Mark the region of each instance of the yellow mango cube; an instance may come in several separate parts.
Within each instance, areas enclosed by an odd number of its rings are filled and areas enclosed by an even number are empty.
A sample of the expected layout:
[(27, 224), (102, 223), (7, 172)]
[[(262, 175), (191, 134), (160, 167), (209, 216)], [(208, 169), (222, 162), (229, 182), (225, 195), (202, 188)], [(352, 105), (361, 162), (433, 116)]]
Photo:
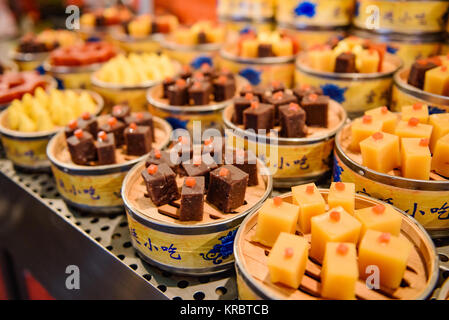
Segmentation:
[(429, 115), (428, 106), (421, 103), (416, 103), (410, 106), (403, 106), (401, 111), (402, 113), (401, 120), (404, 121), (408, 121), (412, 118), (416, 118), (418, 119), (420, 123), (427, 124), (429, 119)]
[(377, 132), (360, 143), (362, 158), (362, 164), (367, 167), (378, 172), (387, 173), (400, 165), (400, 159), (399, 138), (395, 135), (379, 132)]
[(355, 184), (353, 183), (333, 182), (330, 188), (328, 198), (328, 202), (329, 208), (335, 208), (341, 206), (347, 212), (352, 215), (354, 214), (355, 204)]
[(273, 43), (273, 53), (277, 56), (289, 56), (293, 55), (293, 45), (291, 40), (289, 39), (282, 39), (284, 40), (280, 40)]
[(366, 111), (365, 114), (371, 116), (374, 121), (381, 121), (382, 123), (382, 131), (387, 133), (394, 134), (395, 129), (398, 121), (398, 117), (393, 113), (389, 111), (387, 107), (383, 106), (384, 107), (380, 107)]
[(380, 59), (379, 53), (375, 50), (363, 50), (357, 55), (356, 62), (356, 66), (359, 72), (362, 73), (374, 73), (378, 71)]
[(189, 28), (178, 28), (174, 33), (174, 39), (176, 43), (183, 45), (195, 45), (197, 42), (197, 34), (194, 32)]
[(298, 226), (302, 233), (310, 233), (310, 222), (312, 217), (318, 215), (325, 213), (325, 201), (321, 194), (314, 183), (308, 184), (297, 186), (292, 187), (292, 195), (293, 203), (299, 206), (300, 210), (298, 220)]
[(327, 244), (329, 242), (348, 242), (356, 244), (359, 239), (361, 228), (361, 223), (342, 208), (338, 207), (332, 209), (328, 212), (324, 214), (312, 217), (311, 222), (311, 243), (310, 256), (319, 262), (322, 262)]
[(253, 240), (269, 247), (272, 247), (280, 233), (284, 232), (293, 234), (296, 230), (299, 212), (299, 206), (291, 204), (284, 201), (278, 197), (267, 200), (260, 209), (258, 219), (256, 231)]
[(371, 115), (366, 115), (361, 118), (355, 119), (351, 125), (351, 143), (350, 148), (355, 151), (360, 151), (360, 142), (364, 140), (372, 135), (377, 132), (382, 131), (383, 125), (382, 121), (374, 120)]
[(323, 298), (343, 300), (351, 300), (355, 299), (355, 290), (358, 279), (358, 268), (356, 247), (354, 243), (328, 242), (326, 247), (321, 274), (321, 295)]
[(429, 178), (431, 167), (431, 155), (429, 147), (429, 139), (411, 138), (403, 138), (401, 145), (401, 166), (402, 176), (406, 178), (422, 180), (428, 180)]
[(409, 256), (413, 247), (411, 243), (404, 237), (400, 236), (399, 237), (373, 230), (367, 230), (358, 248), (359, 255), (358, 260), (360, 277), (364, 279), (373, 274), (372, 265), (378, 268), (379, 283), (383, 286), (394, 289), (398, 288), (403, 278)]
[(443, 176), (449, 177), (449, 133), (438, 140), (435, 147), (432, 160), (432, 169), (437, 173)]
[(226, 33), (226, 31), (224, 27), (219, 26), (217, 27), (211, 28), (210, 30), (206, 30), (207, 34), (207, 38), (210, 43), (219, 43), (224, 42)]
[(304, 275), (308, 258), (308, 250), (309, 244), (304, 238), (293, 234), (283, 232), (280, 233), (269, 254), (267, 261), (271, 282), (276, 283), (280, 283), (293, 288), (298, 288)]
[(437, 140), (449, 133), (449, 113), (443, 113), (441, 114), (434, 114), (429, 117), (429, 125), (432, 125), (433, 128), (430, 143), (430, 149), (433, 154)]
[(241, 44), (241, 56), (245, 58), (253, 58), (258, 56), (258, 49), (259, 43), (257, 39), (246, 39), (248, 40), (244, 40)]
[(396, 127), (395, 134), (401, 138), (426, 138), (430, 140), (432, 132), (433, 127), (431, 125), (419, 123), (419, 120), (416, 118), (412, 118), (407, 121), (399, 121)]
[(387, 204), (378, 204), (378, 205), (361, 209), (355, 210), (354, 216), (360, 221), (362, 225), (361, 234), (362, 239), (367, 230), (374, 230), (382, 232), (387, 232), (395, 236), (399, 235), (401, 230), (402, 218), (400, 213), (396, 211), (393, 207)]
[(310, 67), (314, 70), (325, 72), (333, 72), (334, 68), (335, 62), (333, 51), (327, 48), (320, 47), (310, 51), (308, 57)]
[(425, 76), (424, 87), (424, 91), (440, 95), (447, 95), (449, 92), (449, 70), (447, 66), (443, 65), (444, 66), (437, 67), (426, 71)]
[(150, 19), (138, 19), (130, 22), (128, 26), (129, 32), (129, 34), (135, 37), (143, 37), (148, 36), (151, 32), (151, 23)]

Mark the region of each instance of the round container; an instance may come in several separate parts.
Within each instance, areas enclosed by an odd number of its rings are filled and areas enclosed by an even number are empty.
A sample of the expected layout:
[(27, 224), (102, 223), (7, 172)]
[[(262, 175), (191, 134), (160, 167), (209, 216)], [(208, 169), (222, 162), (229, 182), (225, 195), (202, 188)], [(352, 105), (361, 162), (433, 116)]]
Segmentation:
[(253, 30), (257, 32), (270, 31), (274, 29), (274, 23), (273, 19), (257, 20), (246, 19), (240, 20), (235, 20), (224, 17), (220, 17), (220, 23), (226, 26), (227, 30), (232, 33), (238, 32), (238, 33), (245, 29), (249, 29)]
[[(320, 265), (311, 260), (308, 261), (305, 274), (299, 289), (294, 289), (270, 282), (268, 275), (268, 268), (266, 264), (266, 258), (269, 248), (251, 241), (257, 224), (258, 212), (254, 212), (243, 221), (236, 236), (234, 247), (238, 291), (240, 299), (249, 300), (259, 299), (268, 300), (315, 300), (320, 299), (320, 286), (319, 282), (321, 269)], [(406, 272), (404, 276), (406, 284), (395, 290), (388, 289), (384, 290), (372, 290), (367, 288), (363, 280), (359, 280), (356, 290), (356, 300), (397, 300), (426, 299), (432, 292), (438, 279), (438, 261), (435, 246), (423, 228), (413, 219), (402, 212), (398, 211), (402, 218), (401, 235), (407, 238), (414, 246), (411, 255), (414, 259), (409, 259)], [(383, 202), (361, 195), (357, 194), (355, 205), (357, 209), (373, 206)], [(285, 201), (291, 203), (292, 199), (291, 194), (289, 193), (281, 196)], [(327, 199), (328, 190), (320, 189), (322, 196)], [(310, 242), (310, 234), (306, 234), (305, 238)]]
[(211, 60), (215, 64), (218, 53), (222, 45), (221, 43), (213, 43), (193, 45), (182, 45), (175, 43), (164, 37), (161, 41), (162, 52), (169, 56), (170, 58), (179, 62), (183, 65), (187, 65), (194, 64), (199, 59)]
[(387, 44), (387, 51), (398, 56), (402, 59), (404, 66), (409, 66), (419, 59), (437, 55), (440, 53), (442, 38), (441, 34), (432, 34), (423, 36), (411, 35), (385, 34), (377, 34), (357, 29), (351, 29), (350, 34), (362, 38), (371, 40), (377, 43), (381, 42)]
[[(12, 161), (14, 166), (18, 169), (27, 172), (48, 172), (50, 169), (50, 162), (47, 157), (46, 151), (47, 145), (52, 137), (58, 133), (61, 129), (61, 128), (45, 132), (22, 132), (8, 129), (6, 125), (7, 114), (8, 110), (6, 110), (0, 113), (0, 130), (1, 140), (8, 159)], [(98, 107), (96, 114), (100, 113), (104, 105), (103, 100), (96, 92), (90, 92)]]
[(274, 81), (279, 81), (283, 83), (288, 87), (292, 87), (294, 78), (294, 66), (295, 56), (268, 57), (264, 58), (243, 58), (236, 55), (231, 48), (234, 45), (229, 45), (220, 50), (220, 55), (219, 64), (221, 68), (227, 68), (232, 72), (246, 78), (252, 85), (267, 85)]
[(251, 21), (259, 21), (271, 19), (274, 17), (275, 5), (275, 1), (271, 0), (217, 0), (217, 17), (222, 18), (244, 21), (242, 20)]
[(17, 64), (19, 71), (29, 71), (34, 70), (40, 66), (42, 65), (42, 64), (49, 55), (49, 52), (35, 53), (23, 53), (15, 51), (13, 51), (10, 55), (11, 59)]
[(350, 25), (354, 8), (354, 0), (314, 0), (310, 1), (294, 0), (284, 0), (282, 1), (277, 1), (276, 15), (275, 17), (277, 22), (283, 24), (291, 24), (297, 28), (301, 28), (314, 26), (323, 27), (344, 27)]
[[(121, 191), (122, 183), (128, 171), (137, 163), (148, 157), (146, 155), (118, 164), (95, 166), (81, 166), (65, 160), (70, 158), (65, 139), (65, 135), (63, 131), (52, 138), (47, 147), (47, 156), (51, 163), (51, 167), (56, 183), (57, 189), (61, 196), (67, 204), (80, 210), (95, 213), (113, 213), (123, 211), (123, 202), (121, 196)], [(165, 121), (157, 117), (153, 117), (156, 141), (152, 144), (155, 148), (162, 149), (166, 147), (170, 141), (171, 129), (170, 125)], [(108, 116), (100, 116), (99, 121), (105, 121)]]
[(46, 72), (47, 72), (60, 82), (63, 88), (70, 89), (91, 89), (91, 77), (92, 73), (100, 69), (103, 63), (97, 63), (89, 65), (83, 66), (55, 66), (51, 65), (48, 59), (42, 64)]
[(91, 27), (81, 26), (81, 27), (78, 31), (79, 34), (81, 38), (82, 39), (86, 41), (104, 40), (108, 41), (111, 40), (111, 34), (113, 34), (119, 30), (121, 26), (114, 25), (110, 25), (112, 26), (101, 26)]
[(449, 300), (449, 279), (447, 279), (442, 286), (438, 296), (438, 300)]
[(223, 120), (227, 131), (225, 131), (228, 145), (250, 150), (267, 163), (273, 178), (275, 188), (285, 188), (304, 183), (316, 181), (326, 176), (331, 170), (332, 152), (334, 144), (334, 138), (337, 131), (343, 126), (346, 121), (346, 113), (342, 107), (334, 101), (330, 101), (329, 109), (335, 116), (333, 128), (322, 133), (318, 132), (313, 136), (305, 138), (286, 138), (261, 135), (244, 130), (232, 123), (231, 119), (233, 112), (233, 105), (226, 108), (223, 113)]
[(144, 52), (149, 53), (158, 52), (161, 48), (160, 43), (163, 38), (163, 34), (155, 34), (144, 37), (133, 37), (129, 35), (122, 33), (117, 33), (112, 35), (111, 35), (113, 43), (117, 44), (119, 48), (128, 53), (131, 52), (135, 52), (140, 53)]
[[(57, 83), (55, 79), (47, 75), (45, 75), (41, 76), (44, 77), (46, 83), (45, 88), (48, 92), (49, 89), (57, 88)], [(0, 104), (0, 111), (1, 111), (5, 109), (9, 106), (12, 101), (2, 104)]]
[[(272, 185), (271, 177), (267, 175), (264, 165), (259, 160), (259, 185), (246, 188), (246, 198), (247, 203), (232, 213), (223, 214), (205, 202), (203, 222), (180, 222), (169, 216), (160, 214), (157, 209), (149, 199), (141, 199), (131, 193), (136, 192), (142, 194), (146, 193), (146, 186), (142, 183), (140, 173), (144, 168), (145, 163), (140, 163), (129, 172), (123, 183), (122, 193), (127, 213), (129, 229), (131, 233), (132, 243), (137, 252), (143, 260), (163, 270), (179, 274), (194, 275), (206, 275), (218, 273), (231, 269), (234, 263), (234, 258), (232, 249), (235, 235), (240, 224), (246, 215), (257, 209), (271, 195)], [(176, 207), (165, 205), (163, 209), (176, 214)]]
[(347, 32), (346, 28), (336, 28), (318, 27), (314, 27), (300, 28), (296, 29), (294, 26), (286, 24), (279, 24), (279, 26), (282, 30), (291, 35), (299, 42), (301, 50), (307, 50), (315, 45), (323, 44), (327, 43), (330, 39), (335, 38), (343, 38)]
[(401, 66), (401, 61), (399, 57), (389, 54), (385, 54), (384, 65), (384, 69), (387, 64), (387, 71), (372, 73), (335, 73), (316, 71), (307, 66), (306, 61), (307, 54), (303, 53), (298, 56), (296, 63), (296, 73), (295, 77), (296, 83), (305, 84), (322, 88), (325, 95), (327, 95), (343, 105), (350, 118), (354, 118), (360, 116), (367, 110), (383, 105), (389, 105), (390, 90), (393, 80), (393, 75)]
[[(391, 0), (357, 0), (355, 10), (353, 21), (354, 26), (374, 32), (381, 33), (424, 34), (443, 32), (445, 28), (445, 15), (449, 7), (449, 2), (444, 0), (437, 1), (433, 0), (428, 1), (418, 0), (397, 1)], [(378, 25), (375, 21), (376, 15), (378, 19)]]
[(401, 68), (394, 76), (394, 81), (390, 106), (392, 111), (400, 112), (402, 110), (402, 106), (408, 105), (412, 105), (417, 102), (423, 103), (429, 105), (429, 113), (434, 113), (449, 112), (449, 97), (430, 93), (410, 85), (407, 82), (408, 76), (411, 68)]
[[(151, 113), (164, 119), (170, 123), (174, 129), (186, 129), (193, 133), (194, 121), (201, 121), (201, 129), (205, 130), (209, 128), (214, 128), (219, 130), (223, 129), (222, 111), (226, 107), (233, 103), (233, 99), (220, 102), (215, 102), (208, 105), (192, 106), (175, 106), (169, 105), (167, 101), (157, 98), (162, 96), (162, 85), (156, 85), (147, 91), (147, 100), (149, 104), (149, 110)], [(246, 83), (245, 79), (237, 78), (237, 89)]]
[(337, 181), (350, 182), (355, 183), (357, 192), (376, 198), (389, 203), (402, 210), (414, 218), (434, 237), (449, 235), (449, 180), (416, 180), (380, 173), (362, 166), (349, 151), (343, 147), (344, 143), (350, 139), (350, 125), (347, 125), (337, 134), (335, 144), (335, 152), (333, 180)]

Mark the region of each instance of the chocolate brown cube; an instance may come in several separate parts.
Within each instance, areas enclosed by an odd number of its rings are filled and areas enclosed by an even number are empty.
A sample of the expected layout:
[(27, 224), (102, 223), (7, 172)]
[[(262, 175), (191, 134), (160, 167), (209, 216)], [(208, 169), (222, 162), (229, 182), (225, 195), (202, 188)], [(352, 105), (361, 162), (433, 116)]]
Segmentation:
[(155, 140), (155, 130), (153, 120), (153, 116), (148, 112), (136, 112), (125, 118), (125, 124), (129, 126), (131, 123), (135, 123), (139, 126), (147, 126), (151, 128), (152, 138), (153, 143)]
[(319, 96), (315, 94), (309, 94), (304, 97), (301, 103), (301, 105), (304, 110), (306, 114), (306, 124), (309, 126), (324, 127), (325, 129), (328, 125), (328, 113), (329, 97), (321, 95)]
[(112, 108), (112, 112), (111, 115), (120, 121), (125, 122), (125, 118), (129, 116), (131, 112), (131, 109), (129, 105), (122, 104), (124, 105), (117, 105)]
[(269, 57), (273, 57), (274, 55), (271, 44), (265, 44), (261, 43), (263, 44), (259, 44), (257, 50), (257, 56), (260, 58)]
[(353, 73), (357, 72), (356, 68), (355, 59), (355, 54), (354, 54), (350, 52), (344, 52), (337, 56), (335, 65), (334, 72), (339, 73)]
[(230, 159), (226, 159), (226, 164), (231, 164), (248, 174), (248, 186), (253, 186), (258, 185), (257, 157), (255, 156), (253, 152), (241, 149), (232, 151)]
[(147, 126), (138, 126), (133, 123), (125, 129), (124, 134), (126, 147), (126, 151), (128, 155), (139, 156), (146, 154), (150, 152), (152, 148), (152, 139), (151, 128)]
[(96, 151), (93, 137), (90, 133), (86, 131), (81, 131), (80, 129), (75, 132), (75, 134), (67, 139), (67, 144), (70, 155), (72, 160), (75, 164), (82, 165), (87, 165), (91, 161), (96, 161)]
[(287, 105), (279, 106), (280, 125), (281, 126), (280, 135), (281, 137), (292, 138), (300, 138), (306, 136), (306, 124), (305, 126), (306, 118), (306, 114), (304, 110), (296, 104), (291, 104)]
[(232, 120), (235, 124), (239, 125), (243, 124), (243, 111), (250, 107), (252, 102), (257, 102), (259, 101), (258, 97), (253, 95), (252, 93), (249, 93), (242, 97), (240, 96), (234, 98), (234, 111)]
[(187, 105), (189, 101), (188, 92), (188, 87), (186, 81), (182, 79), (178, 79), (174, 85), (168, 87), (167, 91), (168, 101), (169, 99), (169, 104), (175, 106), (180, 106)]
[(427, 60), (418, 60), (417, 62), (413, 63), (410, 70), (407, 82), (411, 85), (422, 90), (424, 86), (425, 77), (425, 73), (429, 70), (437, 67), (438, 65), (435, 63), (431, 61)]
[(282, 91), (278, 91), (276, 92), (270, 96), (266, 96), (264, 100), (265, 100), (265, 103), (270, 104), (274, 106), (275, 118), (275, 124), (279, 124), (279, 106), (288, 104), (293, 103), (298, 103), (297, 98), (293, 95), (285, 93)]
[(188, 90), (189, 95), (189, 99), (193, 105), (206, 105), (210, 103), (210, 99), (211, 87), (210, 83), (206, 82), (195, 81), (192, 85)]
[(235, 80), (229, 78), (225, 76), (220, 76), (213, 81), (213, 86), (214, 100), (217, 102), (228, 100), (234, 97), (236, 88)]
[(258, 101), (262, 101), (266, 91), (267, 91), (266, 88), (265, 88), (261, 86), (253, 86), (250, 84), (246, 84), (240, 91), (240, 96), (244, 96), (248, 93), (250, 93), (257, 97), (260, 100)]
[(164, 163), (157, 166), (155, 165), (151, 165), (147, 168), (143, 170), (141, 174), (144, 181), (146, 185), (147, 193), (152, 201), (156, 206), (160, 206), (171, 202), (180, 198), (180, 194), (177, 186), (176, 179), (176, 174), (170, 168), (167, 164)]
[(321, 88), (313, 86), (311, 86), (307, 84), (302, 84), (304, 85), (297, 86), (294, 90), (293, 88), (293, 93), (296, 97), (298, 100), (298, 102), (301, 102), (304, 97), (305, 96), (309, 94), (323, 95), (323, 91)]
[(96, 117), (89, 113), (84, 113), (81, 117), (77, 119), (79, 128), (85, 131), (88, 131), (95, 138), (98, 132), (98, 122), (96, 118)]
[(209, 157), (207, 163), (201, 159), (201, 160), (196, 163), (194, 159), (186, 162), (182, 163), (182, 169), (183, 169), (186, 176), (195, 177), (202, 176), (205, 178), (206, 186), (208, 185), (209, 181), (209, 175), (210, 171), (215, 169), (219, 166), (214, 162), (212, 157)]
[(119, 121), (114, 117), (110, 117), (107, 122), (99, 126), (99, 129), (107, 133), (113, 133), (115, 139), (116, 147), (121, 147), (124, 143), (124, 131), (126, 127), (124, 122)]
[(159, 165), (163, 163), (167, 164), (174, 172), (177, 172), (179, 165), (172, 161), (171, 159), (171, 155), (169, 152), (165, 151), (161, 151), (156, 149), (152, 149), (146, 160), (145, 165), (146, 168), (152, 164), (155, 165)]
[(162, 84), (163, 88), (163, 94), (162, 98), (168, 98), (168, 88), (173, 85), (174, 85), (176, 81), (177, 80), (171, 77), (167, 77), (163, 80)]
[(181, 192), (181, 203), (179, 211), (179, 221), (200, 221), (203, 219), (204, 207), (205, 180), (202, 176), (200, 177), (189, 177), (184, 179), (184, 181)]
[(97, 160), (99, 165), (103, 165), (112, 164), (116, 163), (116, 150), (115, 146), (114, 135), (111, 133), (108, 134), (100, 132), (96, 141), (95, 140), (95, 145), (97, 153)]
[(207, 196), (207, 201), (215, 206), (220, 210), (224, 212), (231, 212), (244, 204), (245, 200), (245, 195), (248, 182), (248, 174), (232, 165), (225, 165), (210, 172), (210, 179), (209, 188)]
[(274, 128), (274, 106), (269, 104), (252, 103), (251, 107), (247, 109), (243, 112), (243, 116), (244, 124), (245, 129), (252, 129), (256, 131), (263, 129), (268, 130)]

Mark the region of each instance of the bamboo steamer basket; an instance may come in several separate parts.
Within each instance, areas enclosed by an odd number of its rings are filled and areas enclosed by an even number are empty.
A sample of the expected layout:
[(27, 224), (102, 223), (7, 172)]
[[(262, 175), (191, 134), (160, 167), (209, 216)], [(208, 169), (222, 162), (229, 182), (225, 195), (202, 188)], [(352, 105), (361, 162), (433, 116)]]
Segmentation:
[[(307, 260), (306, 272), (298, 289), (289, 288), (280, 284), (271, 283), (268, 272), (268, 268), (266, 263), (270, 248), (264, 246), (251, 240), (257, 226), (258, 212), (256, 211), (244, 220), (237, 234), (234, 245), (239, 299), (260, 299), (269, 300), (273, 299), (286, 300), (320, 300), (320, 280), (321, 266), (311, 259)], [(434, 244), (423, 228), (413, 219), (398, 209), (397, 213), (402, 216), (401, 237), (407, 238), (414, 246), (407, 265), (402, 285), (396, 290), (384, 288), (373, 290), (369, 289), (362, 279), (356, 285), (356, 300), (397, 300), (426, 299), (432, 292), (438, 279), (438, 261)], [(357, 209), (373, 206), (383, 202), (357, 193), (355, 205)], [(291, 193), (280, 196), (287, 202), (292, 203)], [(321, 194), (327, 201), (328, 190), (320, 189)], [(310, 242), (310, 233), (303, 236)]]
[[(208, 275), (222, 272), (231, 269), (234, 263), (233, 248), (234, 237), (241, 222), (249, 214), (258, 208), (271, 195), (272, 185), (272, 180), (263, 163), (258, 159), (259, 182), (257, 186), (247, 187), (245, 199), (245, 204), (231, 213), (224, 214), (205, 200), (204, 207), (204, 219), (200, 222), (178, 222), (177, 210), (180, 205), (180, 199), (170, 204), (156, 207), (149, 198), (145, 197), (146, 188), (140, 174), (145, 167), (144, 162), (138, 164), (129, 172), (123, 184), (122, 195), (125, 204), (130, 232), (133, 246), (141, 258), (150, 264), (164, 270), (178, 274), (193, 275)], [(177, 177), (178, 186), (182, 185), (183, 178)]]

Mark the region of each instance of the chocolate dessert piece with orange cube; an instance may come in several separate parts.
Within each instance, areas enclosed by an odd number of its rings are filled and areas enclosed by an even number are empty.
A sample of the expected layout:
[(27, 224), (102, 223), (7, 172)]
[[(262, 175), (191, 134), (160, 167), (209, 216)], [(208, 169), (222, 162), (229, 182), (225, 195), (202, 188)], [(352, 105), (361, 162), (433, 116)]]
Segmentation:
[(284, 83), (280, 81), (275, 80), (270, 83), (271, 84), (267, 87), (267, 91), (272, 92), (270, 93), (274, 94), (278, 92), (284, 92), (286, 88)]
[(103, 165), (112, 164), (116, 163), (116, 152), (114, 135), (111, 133), (108, 134), (104, 131), (100, 131), (97, 136), (97, 138), (95, 142), (95, 146), (97, 154), (98, 165)]
[(294, 95), (295, 95), (298, 100), (300, 103), (305, 96), (313, 93), (317, 95), (323, 95), (323, 91), (321, 88), (313, 86), (311, 86), (307, 84), (303, 84), (303, 85), (298, 86), (292, 90)]
[(128, 155), (140, 156), (150, 152), (152, 147), (152, 139), (151, 128), (147, 126), (139, 126), (135, 123), (131, 123), (124, 131), (124, 136), (126, 148), (126, 151)]
[(215, 206), (220, 210), (226, 213), (231, 212), (244, 204), (245, 194), (248, 182), (248, 174), (232, 165), (225, 165), (212, 171), (210, 175), (209, 191), (207, 195), (207, 201)]
[(176, 83), (176, 79), (172, 77), (166, 77), (163, 81), (162, 83), (163, 87), (163, 98), (168, 98), (168, 88)]
[(335, 67), (334, 72), (339, 73), (355, 73), (357, 72), (356, 67), (356, 62), (355, 64), (356, 57), (354, 53), (350, 52), (344, 52), (337, 56), (335, 63)]
[(82, 114), (80, 118), (78, 120), (77, 119), (79, 128), (89, 132), (92, 136), (96, 136), (98, 132), (98, 122), (95, 116), (87, 112)]
[(269, 96), (264, 97), (264, 102), (270, 104), (274, 106), (275, 114), (275, 123), (276, 125), (279, 121), (279, 106), (284, 105), (286, 105), (292, 103), (296, 103), (298, 102), (295, 96), (290, 94), (288, 94), (283, 91), (278, 91)]
[(312, 94), (308, 94), (301, 100), (301, 105), (304, 110), (306, 114), (306, 124), (309, 126), (328, 127), (328, 115), (329, 97), (322, 95)]
[(194, 81), (192, 85), (188, 90), (189, 98), (193, 105), (206, 105), (210, 103), (210, 95), (212, 88), (209, 82), (201, 81)]
[(125, 104), (120, 104), (122, 105), (116, 105), (112, 108), (112, 112), (111, 115), (116, 118), (120, 121), (125, 122), (125, 118), (129, 116), (131, 114), (131, 110), (130, 106)]
[(178, 106), (182, 106), (188, 104), (189, 100), (188, 93), (188, 86), (186, 80), (182, 79), (177, 79), (174, 85), (168, 87), (167, 91), (167, 95), (169, 102), (170, 105)]
[(160, 206), (171, 202), (180, 198), (180, 194), (177, 186), (176, 179), (176, 174), (170, 168), (167, 164), (164, 163), (159, 165), (151, 165), (143, 170), (141, 174), (146, 186), (148, 196), (156, 206)]
[(251, 107), (246, 109), (243, 113), (243, 120), (245, 129), (252, 129), (256, 131), (264, 129), (267, 130), (274, 128), (274, 106), (269, 104), (264, 104), (256, 102), (252, 102)]
[(240, 91), (240, 96), (244, 96), (248, 93), (250, 93), (257, 97), (261, 102), (266, 92), (266, 88), (259, 86), (254, 86), (250, 84), (246, 84)]
[(437, 67), (439, 66), (434, 62), (426, 59), (425, 60), (421, 59), (423, 60), (419, 60), (412, 64), (407, 81), (408, 83), (409, 84), (420, 89), (424, 88), (425, 75), (427, 71)]
[(177, 171), (179, 165), (175, 163), (171, 160), (171, 156), (170, 152), (158, 150), (153, 148), (148, 156), (146, 160), (145, 167), (147, 167), (151, 165), (151, 164), (158, 165), (162, 164), (163, 163), (167, 164), (174, 172), (178, 172)]
[(84, 165), (88, 164), (88, 162), (96, 160), (96, 151), (93, 136), (89, 132), (77, 129), (72, 136), (67, 139), (67, 144), (68, 148), (72, 161), (76, 164), (80, 165)]
[(243, 124), (243, 111), (250, 107), (252, 102), (258, 102), (259, 98), (252, 93), (248, 93), (244, 95), (246, 96), (241, 96), (234, 98), (234, 107), (233, 122), (239, 125)]
[(73, 121), (72, 119), (64, 129), (64, 133), (66, 138), (68, 138), (72, 136), (77, 129), (79, 129), (78, 121), (75, 118)]
[(200, 221), (203, 219), (204, 207), (205, 180), (205, 178), (201, 176), (197, 177), (189, 177), (185, 178), (181, 191), (181, 203), (179, 211), (179, 221)]
[(213, 86), (214, 100), (217, 102), (225, 101), (234, 97), (236, 88), (236, 84), (234, 79), (231, 79), (223, 75), (213, 80)]
[(280, 134), (281, 137), (292, 138), (298, 138), (307, 136), (306, 117), (306, 113), (297, 103), (291, 103), (287, 105), (283, 105), (279, 107), (279, 121), (281, 129)]
[(116, 147), (121, 147), (124, 143), (124, 134), (125, 124), (122, 122), (113, 117), (110, 117), (107, 121), (107, 122), (98, 127), (101, 131), (105, 131), (107, 133), (113, 133), (115, 139)]
[(202, 176), (205, 178), (206, 188), (209, 183), (209, 176), (210, 172), (218, 167), (218, 166), (212, 158), (208, 159), (207, 163), (203, 160), (201, 155), (194, 155), (192, 159), (181, 164), (183, 170), (186, 176), (195, 177)]
[(125, 118), (125, 124), (129, 126), (131, 123), (135, 123), (139, 126), (146, 126), (150, 127), (152, 136), (152, 140), (154, 143), (155, 139), (155, 136), (153, 120), (153, 116), (148, 112), (135, 112), (137, 113), (132, 113), (132, 114)]
[(248, 186), (253, 186), (258, 185), (257, 161), (257, 157), (250, 151), (242, 149), (233, 150), (231, 159), (226, 159), (226, 164), (231, 164), (240, 169), (248, 174)]

